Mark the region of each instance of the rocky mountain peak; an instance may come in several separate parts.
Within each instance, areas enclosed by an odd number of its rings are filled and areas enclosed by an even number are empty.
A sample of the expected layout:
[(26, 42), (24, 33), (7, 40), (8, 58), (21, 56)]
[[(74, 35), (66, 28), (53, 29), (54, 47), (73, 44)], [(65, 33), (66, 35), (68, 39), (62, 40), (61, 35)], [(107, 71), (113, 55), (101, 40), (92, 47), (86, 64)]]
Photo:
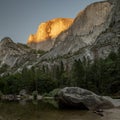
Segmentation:
[(12, 39), (10, 37), (6, 37), (2, 39), (0, 43), (2, 45), (6, 45), (10, 43), (13, 43)]
[(4, 65), (2, 64), (7, 64), (7, 65), (12, 67), (16, 65), (17, 63), (18, 65), (22, 63), (23, 64), (26, 60), (27, 59), (30, 57), (29, 54), (30, 52), (32, 57), (31, 49), (29, 48), (25, 45), (17, 43), (14, 43), (12, 39), (8, 37), (3, 38), (0, 42), (0, 66)]
[(95, 43), (95, 42), (99, 35), (103, 32), (109, 27), (111, 18), (111, 13), (113, 6), (110, 2), (104, 1), (100, 1), (102, 2), (96, 2), (89, 5), (82, 11), (78, 14), (74, 20), (74, 21), (69, 29), (59, 35), (56, 39), (55, 45), (54, 46), (51, 51), (47, 54), (46, 55), (47, 59), (49, 57), (53, 57), (62, 56), (69, 53), (69, 54), (73, 54), (81, 49), (82, 49)]
[(38, 49), (46, 51), (50, 50), (53, 46), (54, 44), (55, 38), (62, 32), (68, 29), (73, 22), (73, 19), (69, 18), (57, 18), (50, 20), (46, 22), (41, 23), (38, 28), (37, 32), (35, 34), (31, 34), (28, 39), (27, 42), (28, 46), (29, 46), (35, 49)]

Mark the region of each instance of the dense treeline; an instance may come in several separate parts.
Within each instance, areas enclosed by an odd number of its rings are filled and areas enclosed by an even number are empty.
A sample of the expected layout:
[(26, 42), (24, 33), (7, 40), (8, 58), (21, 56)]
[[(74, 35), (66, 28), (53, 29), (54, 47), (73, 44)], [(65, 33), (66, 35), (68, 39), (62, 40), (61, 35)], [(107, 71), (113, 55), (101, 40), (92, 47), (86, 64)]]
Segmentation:
[(24, 68), (22, 71), (22, 73), (17, 73), (13, 75), (8, 75), (0, 78), (0, 91), (1, 89), (2, 93), (7, 94), (17, 94), (23, 89), (25, 89), (28, 93), (32, 93), (32, 92), (37, 90), (39, 93), (43, 93), (48, 92), (52, 90), (56, 87), (55, 84), (55, 82), (48, 76), (50, 75), (45, 74), (43, 71), (39, 70), (35, 70), (35, 68), (29, 69)]
[(66, 86), (76, 86), (91, 90), (95, 92), (95, 93), (107, 95), (110, 94), (115, 94), (119, 92), (120, 92), (120, 50), (119, 48), (118, 53), (111, 52), (107, 58), (105, 59), (101, 59), (97, 60), (97, 59), (92, 63), (88, 60), (84, 59), (84, 60), (82, 63), (81, 60), (76, 60), (73, 65), (71, 71), (68, 72), (64, 70), (64, 66), (62, 62), (61, 61), (60, 65), (56, 65), (50, 70), (45, 66), (44, 65), (41, 71), (41, 69), (37, 69), (33, 67), (30, 69), (28, 69), (24, 68), (21, 73), (17, 73), (13, 75), (9, 75), (1, 77), (0, 80), (0, 91), (5, 94), (18, 94), (20, 90), (25, 89), (29, 92), (27, 93), (31, 93), (36, 90), (41, 94), (50, 92), (51, 91), (54, 89), (58, 88), (62, 88)]
[(110, 94), (114, 94), (120, 92), (120, 50), (117, 54), (113, 52), (112, 51), (106, 59), (103, 59), (95, 60), (94, 63), (90, 64), (89, 61), (87, 61), (81, 62), (80, 60), (76, 61), (75, 62), (73, 66), (72, 74), (72, 78), (74, 81), (75, 86), (77, 86), (85, 88), (93, 91), (99, 94), (105, 94), (103, 95)]

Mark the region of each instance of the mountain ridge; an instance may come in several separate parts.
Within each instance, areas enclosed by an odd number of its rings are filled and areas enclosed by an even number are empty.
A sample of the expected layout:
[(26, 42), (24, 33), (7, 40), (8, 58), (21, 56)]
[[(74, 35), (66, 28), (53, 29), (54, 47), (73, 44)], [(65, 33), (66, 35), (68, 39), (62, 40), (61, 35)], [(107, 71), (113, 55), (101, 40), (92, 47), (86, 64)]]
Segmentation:
[[(54, 48), (52, 49), (47, 53), (41, 57), (37, 65), (45, 64), (49, 66), (55, 64), (59, 63), (60, 61), (64, 61), (63, 62), (66, 67), (66, 68), (70, 68), (74, 61), (79, 59), (83, 61), (85, 57), (88, 60), (93, 61), (96, 59), (102, 58), (106, 58), (109, 54), (111, 52), (116, 52), (118, 49), (120, 45), (120, 22), (119, 24), (120, 18), (120, 2), (119, 0), (115, 0), (113, 1), (105, 1), (95, 3), (97, 4), (101, 4), (108, 3), (106, 4), (110, 5), (110, 10), (107, 14), (107, 16), (104, 22), (104, 26), (102, 26), (102, 28), (95, 38), (92, 35), (94, 42), (91, 44), (86, 44), (82, 39), (81, 41), (81, 36), (77, 36), (73, 37), (73, 34), (69, 36), (66, 37), (65, 40), (59, 40), (62, 35), (59, 35), (57, 39), (58, 39), (58, 41)], [(93, 29), (95, 30), (90, 34), (94, 35), (97, 30), (98, 29)], [(68, 34), (69, 29), (71, 29), (72, 25), (63, 35), (66, 33)], [(76, 45), (79, 48), (77, 49), (76, 50)], [(44, 60), (48, 62), (45, 63)], [(73, 22), (72, 26), (74, 24)], [(84, 36), (87, 37), (87, 35)], [(98, 28), (99, 31), (99, 26)], [(106, 9), (106, 6), (105, 7)], [(49, 61), (50, 60), (52, 61)]]
[[(56, 46), (49, 52), (47, 57), (52, 56), (52, 57), (56, 57), (60, 55), (68, 54), (69, 53), (73, 53), (84, 47), (85, 47), (94, 43), (97, 37), (102, 32), (108, 27), (108, 22), (105, 26), (104, 23), (105, 23), (108, 16), (112, 8), (112, 7), (109, 2), (102, 2), (104, 1), (100, 2), (94, 3), (90, 5), (82, 11), (82, 15), (80, 11), (80, 16), (77, 15), (77, 16), (74, 21), (70, 28), (66, 31), (67, 36), (62, 40), (59, 38), (62, 38), (62, 34), (64, 36), (65, 33), (61, 34), (61, 36), (59, 35), (57, 39), (56, 37), (56, 41), (58, 41), (59, 45), (57, 44), (53, 45)], [(94, 21), (91, 15), (89, 15), (89, 11), (94, 16), (96, 15), (96, 16), (96, 17)], [(103, 15), (101, 19), (101, 17), (98, 13), (101, 13)], [(96, 12), (97, 10), (98, 14), (97, 16), (96, 14)], [(106, 12), (103, 11), (106, 10)], [(90, 18), (90, 19), (87, 18), (91, 17)], [(86, 22), (86, 23), (83, 22), (87, 21)], [(85, 10), (85, 15), (84, 13)], [(87, 13), (86, 11), (87, 9)], [(98, 19), (97, 17), (98, 15)], [(64, 47), (65, 46), (67, 47)]]
[[(85, 58), (88, 60), (92, 61), (99, 58), (103, 58), (107, 57), (110, 52), (112, 51), (116, 52), (118, 49), (120, 45), (120, 2), (119, 0), (116, 0), (112, 1), (105, 1), (94, 3), (88, 6), (85, 10), (86, 10), (85, 15), (83, 11), (81, 12), (83, 13), (78, 14), (76, 18), (70, 28), (64, 31), (58, 35), (50, 51), (46, 52), (36, 51), (30, 48), (26, 48), (25, 46), (14, 43), (10, 40), (5, 40), (6, 38), (0, 42), (0, 66), (4, 63), (10, 66), (11, 68), (16, 67), (15, 70), (20, 69), (24, 67), (31, 68), (33, 65), (34, 67), (49, 66), (50, 69), (50, 67), (60, 63), (62, 61), (65, 66), (69, 68), (74, 62), (74, 61), (79, 59), (82, 60)], [(6, 45), (6, 41), (11, 43), (11, 44)], [(90, 14), (92, 15), (94, 16), (90, 16)], [(93, 19), (93, 17), (97, 17)], [(11, 51), (13, 52), (9, 52), (9, 50)]]

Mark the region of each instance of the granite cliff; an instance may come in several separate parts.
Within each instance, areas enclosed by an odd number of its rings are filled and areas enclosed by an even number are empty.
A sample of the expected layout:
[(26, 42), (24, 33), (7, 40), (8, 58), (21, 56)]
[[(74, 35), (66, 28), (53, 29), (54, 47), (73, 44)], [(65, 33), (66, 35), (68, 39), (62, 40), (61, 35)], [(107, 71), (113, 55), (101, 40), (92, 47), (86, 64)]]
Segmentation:
[[(96, 2), (98, 3), (94, 3), (86, 7), (83, 11), (78, 14), (70, 28), (64, 33), (60, 34), (56, 40), (55, 44), (53, 48), (48, 54), (53, 57), (55, 57), (63, 55), (70, 53), (72, 54), (73, 53), (80, 50), (80, 49), (88, 46), (94, 44), (94, 43), (99, 35), (108, 28), (110, 23), (109, 16), (111, 13), (111, 12), (113, 6), (108, 2)], [(66, 35), (64, 34), (67, 34), (66, 37), (62, 37)]]
[(55, 63), (58, 59), (64, 61), (65, 64), (71, 65), (74, 61), (76, 59), (81, 59), (85, 58), (90, 60), (94, 60), (96, 58), (104, 58), (112, 51), (117, 51), (120, 45), (120, 1), (118, 0), (114, 0), (112, 1), (107, 1), (97, 2), (90, 5), (86, 7), (83, 11), (78, 14), (70, 28), (64, 32), (59, 35), (56, 39), (54, 47), (46, 54), (45, 55), (41, 57), (40, 61), (42, 61), (45, 59), (52, 59), (52, 64), (54, 59)]
[[(0, 42), (0, 70), (1, 70), (3, 71), (0, 74), (5, 72), (6, 74), (8, 69), (9, 72), (11, 72), (15, 71), (21, 67), (23, 67), (27, 64), (28, 66), (29, 64), (30, 63), (36, 60), (37, 56), (38, 55), (34, 53), (34, 51), (27, 46), (23, 44), (19, 43), (15, 43), (10, 39), (12, 38), (7, 37), (3, 38)], [(2, 70), (3, 68), (5, 70)]]
[(60, 33), (68, 29), (72, 23), (73, 21), (73, 19), (69, 18), (56, 18), (40, 24), (40, 26), (38, 28), (37, 32), (35, 34), (31, 34), (29, 37), (27, 43), (29, 47), (30, 45), (30, 47), (35, 49), (37, 50), (41, 49), (40, 50), (48, 51), (53, 47), (55, 39)]

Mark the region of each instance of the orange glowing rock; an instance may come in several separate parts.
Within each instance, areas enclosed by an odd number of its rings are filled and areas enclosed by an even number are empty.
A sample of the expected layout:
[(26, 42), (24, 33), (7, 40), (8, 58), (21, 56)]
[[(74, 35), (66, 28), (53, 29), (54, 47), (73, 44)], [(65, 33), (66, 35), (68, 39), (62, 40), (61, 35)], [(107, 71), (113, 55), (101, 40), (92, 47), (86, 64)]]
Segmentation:
[(28, 39), (27, 43), (29, 44), (34, 43), (38, 43), (43, 42), (49, 39), (53, 39), (55, 38), (62, 32), (69, 28), (72, 23), (73, 23), (73, 19), (69, 18), (55, 18), (57, 19), (53, 19), (49, 21), (43, 23), (42, 22), (38, 28), (37, 32), (35, 34), (31, 34)]

